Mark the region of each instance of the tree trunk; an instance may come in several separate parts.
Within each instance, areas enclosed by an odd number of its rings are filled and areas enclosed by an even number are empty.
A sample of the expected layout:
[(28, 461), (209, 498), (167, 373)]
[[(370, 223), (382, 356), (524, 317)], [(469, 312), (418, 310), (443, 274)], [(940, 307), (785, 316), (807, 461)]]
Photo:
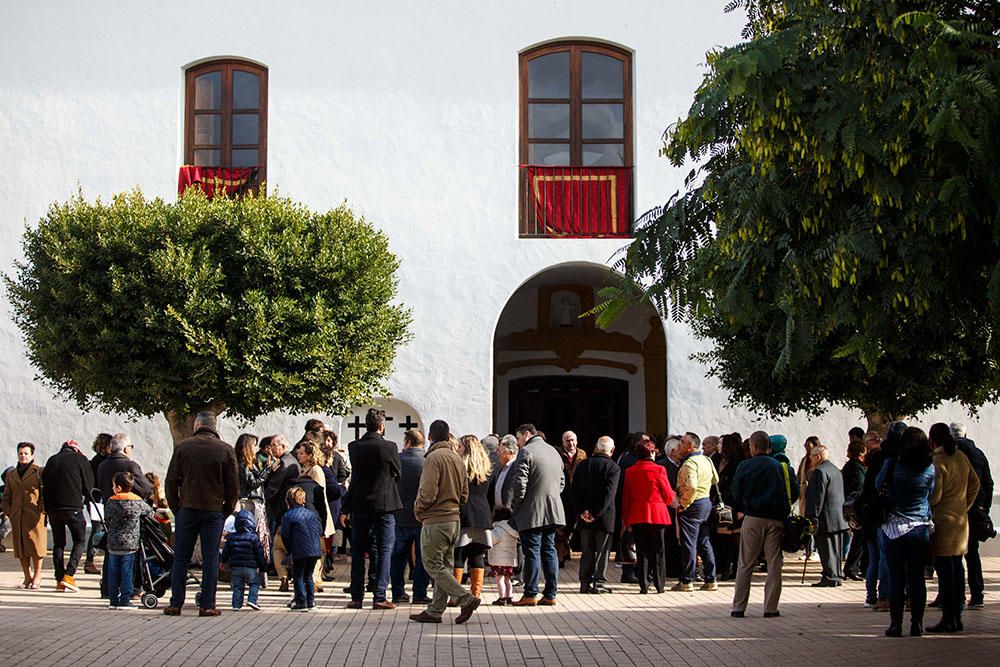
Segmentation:
[(212, 402), (198, 410), (188, 414), (183, 414), (176, 411), (170, 410), (164, 412), (164, 416), (168, 422), (172, 438), (175, 445), (182, 440), (193, 435), (193, 427), (195, 418), (198, 413), (204, 411), (213, 413), (217, 416), (223, 412), (226, 408), (225, 404), (221, 402)]
[(876, 409), (865, 409), (865, 414), (868, 425), (868, 431), (874, 431), (878, 433), (884, 438), (887, 434), (889, 424), (896, 419), (893, 416), (883, 411)]

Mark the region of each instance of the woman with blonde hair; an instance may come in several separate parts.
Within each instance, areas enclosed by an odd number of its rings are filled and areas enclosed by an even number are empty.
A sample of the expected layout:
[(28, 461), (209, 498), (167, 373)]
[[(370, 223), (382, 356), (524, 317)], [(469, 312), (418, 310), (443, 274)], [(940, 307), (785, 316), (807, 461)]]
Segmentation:
[[(300, 472), (299, 477), (289, 482), (288, 486), (302, 488), (309, 497), (307, 504), (313, 508), (319, 516), (323, 537), (331, 537), (335, 530), (328, 503), (329, 493), (339, 495), (339, 489), (327, 489), (325, 473), (323, 467), (326, 462), (320, 443), (309, 437), (297, 444), (294, 451), (299, 465)], [(323, 559), (319, 558), (315, 565), (314, 579), (322, 580)], [(323, 588), (317, 584), (316, 591), (323, 592)], [(287, 579), (287, 573), (282, 575), (283, 580)], [(324, 542), (321, 538), (320, 550)]]
[(467, 502), (460, 510), (461, 531), (455, 552), (455, 578), (460, 581), (464, 570), (463, 565), (467, 560), (469, 565), (469, 580), (470, 592), (477, 597), (481, 596), (485, 572), (485, 552), (492, 547), (492, 518), (487, 493), (491, 468), (488, 452), (476, 435), (466, 435), (457, 440), (456, 452), (465, 460), (469, 478), (469, 497)]

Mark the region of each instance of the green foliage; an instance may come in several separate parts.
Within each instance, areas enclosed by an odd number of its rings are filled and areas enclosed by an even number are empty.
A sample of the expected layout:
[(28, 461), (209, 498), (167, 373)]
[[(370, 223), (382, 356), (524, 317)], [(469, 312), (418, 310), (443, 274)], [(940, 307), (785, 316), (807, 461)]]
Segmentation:
[(184, 415), (210, 404), (241, 420), (250, 420), (271, 411), (344, 413), (351, 405), (385, 392), (383, 382), (391, 370), (396, 348), (408, 339), (409, 311), (391, 303), (396, 293), (398, 260), (389, 252), (387, 239), (345, 206), (320, 214), (280, 197), (208, 200), (198, 189), (190, 189), (175, 203), (145, 199), (139, 191), (115, 196), (111, 204), (86, 202), (80, 194), (67, 203), (53, 205), (37, 227), (26, 230), (23, 242), (26, 259), (6, 281), (16, 321), (25, 336), (30, 358), (44, 381), (85, 410), (96, 408), (135, 415), (175, 412)]
[(895, 416), (911, 415), (953, 399), (973, 408), (998, 398), (1000, 371), (996, 334), (1000, 317), (1000, 59), (1000, 11), (994, 1), (745, 0), (728, 3), (747, 12), (746, 42), (708, 54), (708, 72), (687, 115), (667, 130), (662, 153), (678, 166), (695, 161), (684, 192), (674, 195), (662, 214), (640, 228), (620, 264), (627, 281), (604, 294), (613, 301), (647, 296), (665, 313), (691, 324), (696, 334), (714, 343), (703, 359), (738, 403), (779, 417), (801, 409), (817, 415), (832, 403)]

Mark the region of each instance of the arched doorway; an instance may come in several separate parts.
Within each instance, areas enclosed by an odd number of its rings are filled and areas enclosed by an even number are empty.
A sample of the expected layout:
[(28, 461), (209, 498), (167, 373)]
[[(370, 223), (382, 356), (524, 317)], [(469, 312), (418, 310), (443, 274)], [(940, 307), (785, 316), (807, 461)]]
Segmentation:
[(611, 435), (621, 449), (630, 431), (643, 430), (658, 435), (666, 432), (666, 348), (662, 322), (652, 307), (645, 303), (631, 307), (608, 331), (597, 328), (593, 317), (579, 317), (594, 306), (598, 290), (607, 285), (612, 272), (605, 266), (586, 263), (569, 263), (550, 268), (529, 279), (510, 297), (498, 321), (494, 338), (494, 426), (497, 433), (511, 433), (520, 423), (533, 422), (554, 445), (566, 429), (576, 431), (582, 448), (590, 451), (598, 436)]

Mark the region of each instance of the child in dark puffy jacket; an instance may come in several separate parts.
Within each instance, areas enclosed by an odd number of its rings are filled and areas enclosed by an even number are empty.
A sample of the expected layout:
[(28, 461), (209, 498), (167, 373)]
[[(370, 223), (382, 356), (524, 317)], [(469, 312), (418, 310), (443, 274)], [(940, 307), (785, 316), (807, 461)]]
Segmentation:
[(123, 471), (114, 474), (112, 478), (112, 489), (114, 493), (106, 502), (105, 519), (107, 534), (107, 573), (109, 609), (116, 610), (138, 608), (130, 602), (133, 591), (133, 573), (136, 554), (140, 545), (140, 518), (145, 515), (152, 514), (153, 510), (138, 495), (131, 493), (135, 481), (132, 472)]
[(220, 559), (222, 563), (228, 564), (231, 573), (232, 609), (237, 611), (243, 606), (244, 596), (244, 584), (248, 585), (249, 591), (247, 606), (254, 611), (261, 610), (258, 601), (261, 579), (259, 573), (267, 568), (263, 547), (257, 534), (253, 515), (244, 509), (235, 515), (235, 532), (229, 534)]
[(313, 571), (318, 560), (322, 556), (321, 543), (323, 531), (318, 514), (312, 509), (305, 507), (306, 495), (302, 488), (293, 487), (286, 493), (286, 503), (290, 509), (283, 516), (281, 522), (281, 534), (283, 543), (292, 560), (292, 575), (294, 587), (294, 599), (290, 610), (295, 611), (306, 611), (315, 608), (315, 587), (313, 577)]

